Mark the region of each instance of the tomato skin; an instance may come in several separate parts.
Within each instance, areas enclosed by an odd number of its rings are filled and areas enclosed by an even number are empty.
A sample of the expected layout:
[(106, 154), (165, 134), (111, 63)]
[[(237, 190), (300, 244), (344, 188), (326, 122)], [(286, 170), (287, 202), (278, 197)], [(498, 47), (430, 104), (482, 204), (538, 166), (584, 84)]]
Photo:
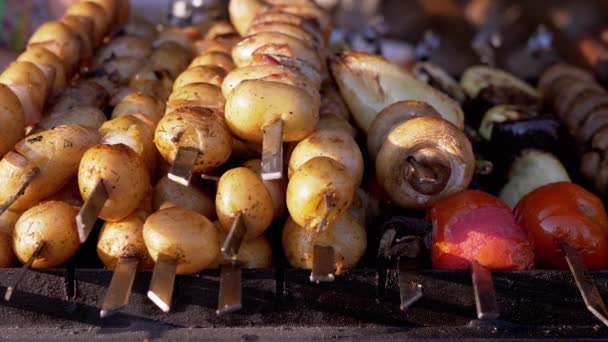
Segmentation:
[(515, 208), (515, 216), (522, 227), (533, 235), (534, 239), (537, 264), (540, 268), (557, 269), (568, 269), (560, 244), (560, 240), (569, 244), (580, 252), (587, 267), (595, 270), (608, 269), (608, 218), (601, 200), (583, 188), (571, 182), (558, 182), (539, 187), (522, 198)]
[(519, 270), (532, 268), (534, 264), (534, 256), (532, 239), (517, 223), (509, 207), (499, 199), (489, 194), (475, 190), (469, 190), (438, 200), (429, 211), (429, 218), (433, 224), (433, 230), (431, 252), (433, 267), (441, 269), (468, 269), (470, 262), (474, 260), (488, 268), (498, 270)]

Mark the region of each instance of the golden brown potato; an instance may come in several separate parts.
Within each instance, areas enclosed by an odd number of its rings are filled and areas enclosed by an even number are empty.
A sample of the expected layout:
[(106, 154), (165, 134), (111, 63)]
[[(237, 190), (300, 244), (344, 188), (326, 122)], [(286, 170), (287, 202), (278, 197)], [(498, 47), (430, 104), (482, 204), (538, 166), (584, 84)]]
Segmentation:
[[(262, 180), (271, 197), (273, 202), (274, 219), (278, 219), (282, 217), (282, 216), (285, 211), (285, 195), (286, 187), (284, 182), (282, 179), (274, 180)], [(261, 178), (261, 159), (252, 159), (245, 162), (242, 166), (247, 168), (251, 170), (257, 174)]]
[(338, 216), (347, 210), (352, 202), (357, 186), (348, 169), (343, 165), (329, 157), (316, 157), (309, 160), (298, 168), (291, 176), (287, 187), (286, 202), (289, 213), (295, 222), (307, 229), (315, 230), (325, 217), (327, 224), (327, 229), (331, 229), (331, 225)]
[(318, 24), (320, 29), (324, 36), (325, 40), (328, 40), (331, 33), (332, 27), (332, 19), (330, 13), (326, 11), (314, 3), (309, 3), (305, 5), (300, 3), (295, 5), (292, 1), (288, 3), (282, 4), (276, 6), (276, 9), (281, 12), (293, 14), (310, 20), (311, 19), (315, 20)]
[(235, 29), (229, 21), (223, 20), (218, 20), (208, 29), (204, 36), (204, 40), (211, 40), (222, 36), (233, 35), (231, 36), (238, 35)]
[(46, 101), (52, 83), (49, 84), (43, 72), (33, 63), (22, 61), (18, 61), (10, 64), (0, 75), (0, 83), (5, 85), (11, 88), (12, 92), (18, 97), (25, 115), (25, 120), (26, 126), (36, 123), (42, 118), (42, 110)]
[(51, 88), (50, 94), (55, 94), (64, 89), (67, 85), (65, 68), (61, 60), (54, 54), (48, 50), (42, 47), (31, 47), (21, 54), (17, 59), (17, 61), (23, 61), (35, 64), (45, 75), (48, 85), (52, 85)]
[(321, 156), (329, 157), (345, 166), (357, 186), (360, 184), (363, 176), (364, 163), (362, 154), (355, 140), (348, 134), (340, 131), (330, 130), (322, 130), (314, 132), (306, 138), (299, 142), (293, 151), (289, 160), (288, 173), (290, 176), (299, 168), (310, 159)]
[(37, 167), (41, 170), (23, 193), (10, 208), (16, 211), (25, 211), (45, 198), (51, 195), (60, 189), (76, 174), (81, 157), (87, 149), (98, 141), (97, 132), (76, 125), (59, 126), (52, 130), (45, 131), (27, 136), (16, 144), (13, 152), (8, 152), (0, 163), (0, 179), (4, 180), (0, 195), (0, 203), (5, 203), (12, 195), (16, 194), (22, 183), (22, 179), (33, 167)]
[(54, 97), (50, 102), (48, 112), (51, 113), (66, 111), (70, 109), (88, 106), (98, 108), (102, 110), (105, 108), (108, 102), (109, 96), (108, 92), (100, 85), (94, 81), (90, 80), (81, 80), (73, 85), (68, 87)]
[(167, 70), (173, 80), (183, 71), (188, 67), (188, 64), (191, 60), (191, 56), (190, 52), (186, 50), (176, 43), (172, 42), (165, 42), (154, 50), (150, 58), (150, 62), (154, 70)]
[(197, 66), (189, 68), (178, 76), (173, 85), (173, 90), (175, 90), (186, 85), (194, 83), (206, 83), (221, 87), (225, 76), (226, 76), (226, 72), (223, 68), (216, 66), (202, 65)]
[(246, 33), (257, 14), (270, 9), (271, 5), (259, 0), (233, 0), (229, 2), (229, 9), (228, 7), (231, 22), (240, 35), (244, 35)]
[(2, 157), (13, 148), (13, 146), (25, 135), (25, 115), (18, 97), (13, 92), (10, 88), (0, 83), (0, 103), (2, 104), (0, 107), (0, 157)]
[(188, 186), (184, 186), (168, 179), (166, 176), (159, 180), (154, 189), (153, 206), (154, 210), (164, 209), (175, 206), (198, 212), (208, 218), (212, 219), (216, 216), (214, 200), (204, 192), (192, 185)]
[(122, 99), (114, 108), (112, 112), (112, 118), (116, 118), (120, 116), (136, 114), (143, 114), (155, 123), (158, 123), (164, 114), (164, 102), (143, 93), (135, 91), (130, 93), (124, 97)]
[(219, 52), (208, 52), (196, 57), (190, 64), (188, 68), (203, 65), (220, 67), (228, 73), (236, 67), (230, 55), (225, 53)]
[(94, 48), (94, 21), (88, 17), (72, 15), (65, 15), (59, 19), (59, 22), (63, 24), (73, 32), (77, 34), (82, 47), (80, 59), (80, 65), (87, 68), (93, 56)]
[(218, 218), (224, 230), (228, 233), (235, 218), (240, 211), (246, 230), (245, 239), (252, 239), (262, 234), (268, 227), (274, 218), (273, 201), (269, 192), (259, 176), (250, 169), (243, 167), (238, 167), (225, 172), (219, 180), (215, 201)]
[(179, 147), (190, 147), (201, 151), (192, 172), (204, 172), (215, 168), (227, 161), (231, 153), (232, 137), (224, 121), (217, 112), (207, 108), (197, 107), (182, 107), (164, 116), (157, 126), (154, 139), (157, 149), (166, 161), (173, 163)]
[(107, 221), (117, 221), (123, 219), (134, 211), (146, 196), (150, 185), (150, 176), (144, 160), (134, 151), (129, 147), (123, 144), (113, 145), (100, 144), (89, 149), (83, 156), (78, 169), (78, 182), (82, 197), (86, 201), (98, 182), (102, 181), (108, 193), (108, 198), (101, 210), (99, 217)]
[(318, 105), (306, 91), (294, 86), (275, 82), (256, 80), (248, 80), (242, 82), (232, 90), (226, 100), (225, 115), (228, 126), (235, 135), (246, 140), (256, 142), (262, 142), (264, 127), (278, 120), (283, 120), (283, 142), (298, 141), (304, 138), (313, 131), (318, 121)]
[(319, 234), (300, 226), (290, 218), (286, 223), (283, 230), (282, 239), (283, 249), (288, 261), (292, 267), (307, 269), (311, 269), (313, 264), (313, 254), (315, 245), (326, 246), (333, 246), (336, 257), (336, 263), (337, 273), (339, 274), (342, 268), (352, 268), (360, 261), (364, 254), (367, 246), (367, 238), (365, 228), (350, 213), (346, 212), (337, 218), (331, 228), (325, 230)]
[(236, 87), (244, 81), (249, 80), (258, 80), (274, 82), (295, 86), (305, 91), (313, 99), (316, 108), (320, 106), (320, 98), (319, 91), (311, 81), (302, 74), (291, 70), (280, 65), (265, 65), (261, 66), (253, 66), (238, 68), (230, 72), (226, 77), (222, 85), (222, 94), (227, 97), (232, 91)]
[(208, 39), (196, 41), (195, 44), (196, 54), (199, 55), (209, 52), (220, 52), (225, 53), (230, 55), (233, 47), (235, 45), (240, 41), (241, 37), (237, 34), (224, 34), (216, 37), (212, 39)]
[(83, 106), (74, 108), (59, 112), (54, 112), (40, 121), (37, 126), (36, 132), (52, 129), (58, 126), (65, 125), (77, 125), (94, 130), (98, 130), (106, 120), (105, 114), (97, 108), (90, 106)]
[(198, 272), (206, 268), (212, 267), (220, 252), (217, 231), (212, 222), (202, 215), (192, 211), (175, 207), (160, 210), (149, 216), (144, 224), (143, 236), (147, 248), (152, 258), (156, 261), (160, 253), (176, 259), (178, 274), (189, 274)]
[(348, 51), (341, 54), (339, 58), (333, 58), (331, 65), (331, 69), (344, 99), (353, 115), (358, 126), (366, 132), (368, 131), (371, 123), (377, 114), (386, 107), (396, 102), (410, 100), (425, 102), (434, 108), (441, 116), (461, 129), (464, 129), (464, 114), (459, 104), (441, 92), (418, 80), (407, 72), (400, 66), (389, 61), (380, 56), (365, 53)]
[[(114, 27), (117, 27), (118, 23), (119, 14), (118, 12), (121, 8), (119, 4), (120, 0), (83, 0), (86, 2), (92, 2), (98, 5), (103, 8), (106, 14), (106, 18), (108, 19), (108, 23), (111, 31)], [(110, 33), (109, 31), (105, 34)]]
[(194, 45), (188, 36), (181, 28), (177, 27), (168, 27), (161, 31), (160, 33), (153, 43), (153, 47), (158, 47), (165, 43), (174, 43), (180, 46), (191, 55), (194, 53)]
[(153, 142), (154, 134), (153, 126), (143, 121), (139, 118), (133, 115), (124, 115), (106, 122), (99, 128), (100, 140), (100, 144), (123, 144), (129, 147), (139, 155), (145, 162), (151, 175), (156, 167), (156, 157), (157, 153), (156, 148)]
[(78, 250), (80, 245), (76, 224), (76, 210), (67, 203), (56, 201), (48, 201), (40, 204), (24, 212), (15, 225), (13, 236), (13, 247), (16, 255), (23, 264), (29, 259), (40, 242), (44, 240), (45, 244), (38, 257), (34, 258), (31, 268), (53, 268), (61, 265), (71, 258)]
[(354, 138), (356, 137), (357, 133), (356, 128), (352, 126), (349, 122), (340, 116), (335, 115), (331, 114), (320, 115), (319, 120), (315, 129), (315, 131), (334, 131), (347, 134)]
[(323, 47), (323, 38), (320, 33), (321, 32), (316, 31), (313, 33), (307, 31), (301, 27), (290, 23), (274, 22), (268, 22), (264, 23), (258, 23), (250, 27), (250, 28), (247, 32), (246, 36), (254, 35), (260, 33), (271, 32), (275, 32), (291, 36), (291, 37), (296, 38), (305, 42), (312, 48), (319, 50)]
[(225, 99), (219, 87), (208, 83), (191, 83), (174, 90), (169, 97), (166, 107), (165, 112), (168, 113), (172, 112), (181, 107), (200, 107), (212, 109), (220, 113), (223, 112), (225, 104)]
[(108, 17), (103, 7), (94, 2), (88, 1), (83, 1), (70, 5), (65, 14), (71, 15), (85, 17), (93, 21), (93, 28), (94, 46), (100, 46), (105, 35), (109, 33), (111, 26), (111, 18)]
[(237, 66), (241, 67), (249, 65), (253, 57), (254, 52), (271, 55), (279, 55), (298, 58), (306, 61), (318, 70), (323, 70), (323, 64), (318, 52), (303, 41), (284, 34), (272, 32), (265, 32), (246, 37), (235, 46), (232, 51), (232, 58)]
[(99, 52), (96, 59), (98, 66), (104, 65), (106, 62), (116, 58), (125, 57), (130, 57), (135, 59), (142, 63), (152, 54), (152, 48), (151, 43), (140, 37), (126, 35), (114, 39), (102, 48)]
[(143, 210), (137, 210), (122, 220), (114, 222), (106, 222), (101, 229), (97, 245), (97, 254), (106, 267), (111, 270), (115, 268), (118, 261), (121, 257), (136, 258), (139, 260), (138, 269), (150, 269), (154, 267), (154, 262), (149, 254), (143, 239), (143, 229), (144, 223), (150, 212)]
[(28, 44), (28, 48), (32, 46), (40, 46), (46, 48), (53, 53), (63, 61), (67, 71), (68, 79), (72, 76), (77, 69), (81, 59), (81, 52), (83, 48), (79, 35), (65, 25), (57, 21), (51, 21), (43, 24), (31, 35)]

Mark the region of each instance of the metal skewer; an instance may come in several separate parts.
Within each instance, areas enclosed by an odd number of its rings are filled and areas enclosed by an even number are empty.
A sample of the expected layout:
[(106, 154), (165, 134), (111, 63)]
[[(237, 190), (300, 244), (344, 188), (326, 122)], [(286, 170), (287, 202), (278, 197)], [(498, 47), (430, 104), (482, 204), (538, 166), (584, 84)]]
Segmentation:
[(283, 144), (282, 140), (283, 126), (283, 120), (278, 120), (263, 128), (263, 135), (262, 158), (261, 167), (262, 169), (261, 176), (263, 180), (282, 179), (283, 170)]
[(330, 216), (330, 211), (333, 206), (332, 203), (331, 196), (325, 193), (324, 198), (325, 211), (324, 215), (317, 228), (317, 233), (319, 233), (323, 232), (328, 224), (329, 214)]
[(104, 318), (118, 312), (128, 304), (137, 269), (139, 263), (139, 259), (134, 257), (120, 257), (113, 272), (112, 279), (100, 311), (100, 317)]
[(238, 253), (247, 230), (241, 213), (239, 212), (236, 216), (233, 222), (230, 230), (221, 248), (222, 256), (226, 261), (220, 265), (221, 269), (220, 274), (220, 284), (218, 300), (218, 307), (216, 311), (217, 316), (240, 310), (242, 307), (242, 265), (238, 259)]
[(399, 258), (398, 265), (398, 281), (400, 293), (400, 308), (403, 312), (406, 310), (423, 296), (422, 289), (422, 285), (409, 279), (411, 275), (413, 269), (416, 267), (412, 265), (413, 261), (412, 259)]
[(76, 220), (79, 237), (81, 244), (85, 242), (90, 234), (101, 210), (109, 197), (109, 195), (101, 178), (98, 182), (87, 200), (86, 200), (76, 216)]
[(23, 176), (21, 180), (22, 184), (18, 191), (14, 194), (4, 203), (0, 207), (0, 215), (2, 215), (19, 197), (23, 195), (27, 188), (41, 171), (38, 167), (33, 167), (27, 174)]
[(7, 289), (4, 297), (5, 301), (10, 301), (13, 293), (27, 272), (31, 267), (36, 258), (40, 255), (47, 241), (41, 240), (43, 241), (39, 241), (35, 249), (32, 254), (27, 261), (22, 267), (19, 272), (20, 272), (11, 285)]
[(493, 283), (492, 274), (490, 270), (475, 261), (471, 261), (471, 273), (478, 319), (483, 320), (488, 320), (497, 319), (500, 315), (496, 298), (496, 295)]
[(333, 282), (335, 278), (336, 260), (334, 247), (330, 246), (323, 246), (315, 244), (313, 254), (313, 263), (311, 272), (310, 277), (310, 282), (318, 283), (323, 282)]
[(608, 326), (608, 311), (604, 302), (599, 292), (587, 267), (586, 267), (580, 254), (574, 247), (566, 243), (561, 244), (562, 249), (565, 253), (565, 257), (571, 272), (575, 280), (576, 285), (579, 290), (588, 310), (603, 323)]
[(164, 254), (159, 254), (155, 264), (149, 289), (147, 295), (149, 299), (165, 312), (169, 312), (171, 308), (172, 296), (174, 288), (177, 265), (177, 261), (173, 258)]
[(200, 152), (199, 150), (194, 148), (188, 147), (179, 147), (177, 152), (173, 163), (168, 173), (168, 178), (173, 181), (185, 186), (189, 186), (192, 176), (192, 170), (195, 164), (197, 159)]

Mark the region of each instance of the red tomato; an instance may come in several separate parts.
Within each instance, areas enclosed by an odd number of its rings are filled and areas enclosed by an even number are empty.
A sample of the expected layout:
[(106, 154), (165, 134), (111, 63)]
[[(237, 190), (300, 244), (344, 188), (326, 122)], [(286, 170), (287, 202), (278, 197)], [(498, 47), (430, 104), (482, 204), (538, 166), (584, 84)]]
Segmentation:
[(528, 269), (534, 266), (534, 256), (532, 239), (517, 223), (509, 207), (499, 199), (489, 194), (475, 190), (467, 190), (440, 200), (433, 205), (429, 212), (429, 217), (433, 224), (433, 229), (431, 253), (433, 267), (441, 269), (468, 269), (471, 261), (476, 261), (487, 268), (504, 270), (508, 269), (517, 270)]
[(578, 185), (568, 182), (559, 182), (546, 185), (536, 189), (522, 198), (515, 208), (515, 216), (524, 229), (532, 233), (534, 239), (537, 265), (542, 268), (552, 268), (563, 269), (568, 268), (559, 242), (564, 242), (570, 244), (580, 252), (587, 267), (591, 269), (608, 269), (608, 218), (601, 200)]

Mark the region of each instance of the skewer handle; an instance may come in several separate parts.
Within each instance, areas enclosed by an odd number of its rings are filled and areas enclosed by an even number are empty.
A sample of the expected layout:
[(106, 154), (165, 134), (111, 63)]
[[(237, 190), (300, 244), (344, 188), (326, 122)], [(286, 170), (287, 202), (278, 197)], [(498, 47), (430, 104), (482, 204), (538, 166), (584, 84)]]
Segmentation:
[(137, 258), (131, 257), (120, 257), (113, 272), (112, 279), (100, 311), (100, 317), (104, 318), (120, 311), (125, 306), (128, 304), (132, 288), (134, 282), (139, 261)]
[(315, 283), (326, 282), (331, 282), (335, 280), (335, 273), (336, 265), (335, 252), (333, 247), (329, 246), (325, 246), (315, 245), (313, 253), (313, 261), (312, 270), (310, 276), (310, 281)]
[(608, 311), (604, 302), (599, 292), (587, 267), (586, 267), (580, 254), (574, 247), (563, 242), (561, 246), (565, 253), (565, 257), (576, 284), (586, 305), (588, 310), (608, 327)]
[(168, 178), (173, 181), (185, 186), (189, 186), (192, 176), (192, 170), (195, 164), (197, 159), (200, 152), (198, 149), (187, 147), (180, 147), (177, 152), (173, 163), (168, 173)]
[(262, 157), (261, 166), (262, 170), (261, 175), (262, 179), (267, 180), (281, 179), (283, 171), (283, 143), (282, 139), (283, 127), (283, 120), (278, 120), (263, 128), (263, 136)]
[(238, 262), (234, 262), (221, 265), (220, 282), (218, 305), (216, 312), (217, 315), (221, 315), (240, 310), (242, 307), (242, 271), (241, 266)]
[(500, 314), (498, 308), (494, 286), (491, 271), (487, 268), (474, 261), (471, 264), (472, 280), (476, 306), (478, 319), (483, 320), (488, 320), (497, 319)]
[(99, 214), (109, 196), (107, 191), (103, 183), (103, 180), (99, 180), (89, 197), (84, 203), (77, 215), (76, 218), (78, 233), (81, 244), (86, 242), (91, 232)]
[(22, 280), (26, 273), (31, 267), (35, 259), (39, 256), (43, 249), (46, 243), (43, 239), (42, 241), (39, 241), (34, 251), (27, 261), (22, 267), (17, 277), (13, 282), (7, 289), (4, 297), (5, 301), (10, 301), (14, 291)]
[(169, 312), (171, 308), (172, 296), (174, 288), (177, 264), (176, 260), (164, 254), (159, 254), (154, 268), (149, 290), (147, 294), (150, 299), (160, 308), (165, 312)]

